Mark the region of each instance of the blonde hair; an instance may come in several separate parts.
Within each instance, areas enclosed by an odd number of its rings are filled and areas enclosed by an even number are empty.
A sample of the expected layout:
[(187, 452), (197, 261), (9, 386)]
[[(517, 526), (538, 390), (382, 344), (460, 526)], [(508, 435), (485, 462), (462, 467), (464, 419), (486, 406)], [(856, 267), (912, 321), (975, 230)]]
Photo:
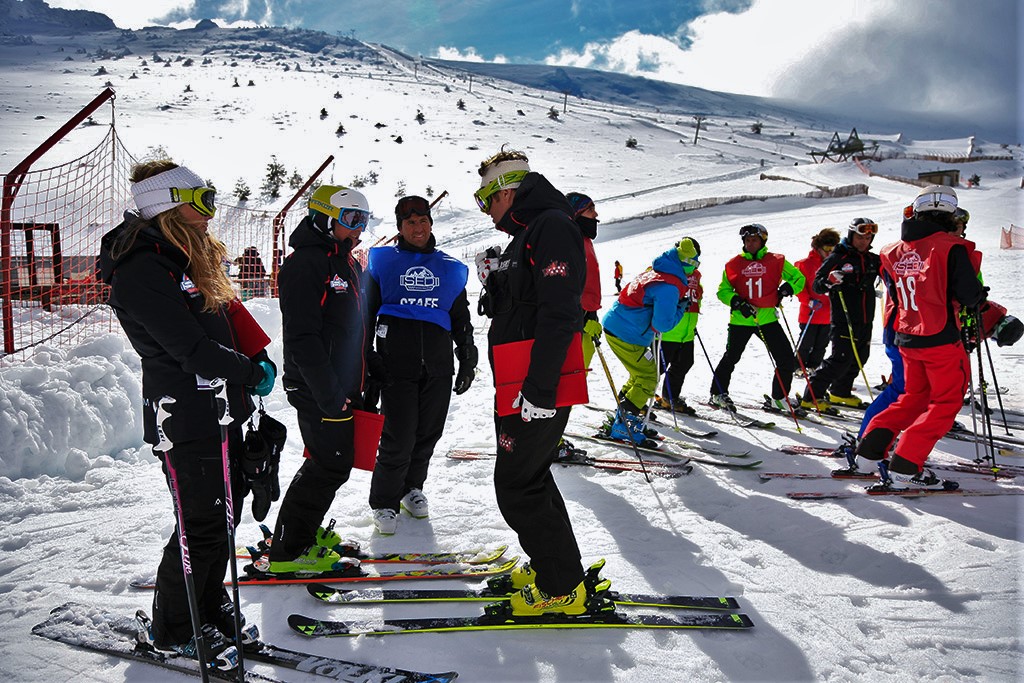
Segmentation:
[(500, 151), (482, 162), (478, 170), (478, 172), (481, 177), (485, 176), (489, 167), (500, 162), (516, 160), (527, 162), (529, 161), (525, 153), (515, 150), (510, 150), (506, 149), (507, 143), (502, 145)]
[[(180, 205), (159, 214), (149, 222), (157, 227), (165, 239), (184, 253), (187, 258), (186, 269), (192, 281), (203, 295), (205, 304), (203, 311), (212, 312), (227, 304), (235, 298), (235, 293), (222, 265), (227, 258), (227, 249), (220, 240), (188, 223), (182, 215)], [(178, 167), (176, 163), (167, 159), (139, 163), (132, 169), (131, 182), (136, 183), (163, 172)], [(141, 220), (128, 228), (112, 249), (112, 255), (117, 259), (131, 248), (139, 231), (147, 222)]]

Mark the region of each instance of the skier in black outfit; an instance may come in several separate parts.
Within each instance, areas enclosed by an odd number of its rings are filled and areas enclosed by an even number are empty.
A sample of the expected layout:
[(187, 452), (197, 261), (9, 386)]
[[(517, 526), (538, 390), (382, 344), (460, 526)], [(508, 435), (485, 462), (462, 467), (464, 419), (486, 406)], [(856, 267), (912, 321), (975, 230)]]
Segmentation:
[[(828, 409), (828, 403), (852, 407), (866, 407), (865, 402), (853, 394), (852, 386), (860, 370), (857, 360), (865, 364), (869, 355), (876, 300), (875, 284), (880, 273), (881, 261), (878, 255), (870, 251), (873, 239), (879, 227), (871, 218), (854, 218), (849, 227), (847, 235), (823, 262), (815, 275), (812, 287), (816, 293), (830, 295), (832, 353), (811, 376), (801, 400), (801, 407), (808, 409)], [(853, 340), (849, 339), (852, 326)]]
[(320, 526), (340, 486), (348, 480), (354, 460), (354, 423), (352, 409), (361, 407), (366, 372), (364, 303), (361, 291), (362, 269), (351, 253), (369, 218), (369, 207), (363, 194), (344, 187), (322, 185), (310, 197), (308, 214), (290, 235), (289, 244), (293, 250), (280, 269), (278, 278), (284, 347), (284, 369), (282, 384), (294, 409), (307, 456), (294, 477), (281, 504), (269, 558), (269, 572), (324, 572), (336, 567), (341, 557), (331, 549), (341, 541), (339, 534)]
[(392, 535), (397, 527), (397, 514), (402, 507), (416, 519), (428, 516), (428, 505), (423, 489), (435, 444), (442, 435), (453, 389), (453, 341), (459, 363), (453, 391), (459, 395), (470, 389), (479, 355), (473, 341), (473, 332), (466, 290), (468, 268), (461, 262), (436, 248), (429, 202), (420, 196), (407, 196), (395, 204), (399, 235), (396, 245), (376, 247), (369, 251), (365, 284), (368, 319), (375, 322), (376, 349), (383, 360), (389, 382), (380, 391), (385, 423), (370, 487), (369, 502), (379, 534)]
[[(251, 359), (242, 353), (227, 309), (235, 297), (221, 262), (226, 254), (223, 244), (207, 233), (207, 225), (215, 210), (213, 192), (196, 173), (167, 160), (143, 163), (132, 169), (132, 191), (139, 212), (127, 211), (123, 222), (103, 236), (100, 255), (101, 278), (112, 287), (109, 302), (142, 363), (144, 441), (157, 445), (156, 402), (165, 395), (175, 399), (164, 429), (172, 443), (170, 462), (176, 472), (177, 486), (189, 549), (198, 610), (210, 665), (230, 669), (235, 655), (223, 635), (235, 639), (233, 609), (223, 585), (229, 556), (233, 556), (225, 529), (224, 489), (219, 412), (209, 380), (225, 378), (232, 422), (227, 430), (235, 521), (239, 520), (253, 469), (245, 460), (240, 427), (255, 409), (249, 393), (269, 394), (277, 371), (263, 350)], [(196, 655), (177, 528), (165, 545), (157, 573), (151, 636), (157, 648)], [(155, 451), (168, 475), (168, 453)], [(250, 627), (248, 637), (258, 637), (258, 631)]]
[(506, 522), (515, 531), (531, 562), (512, 573), (513, 586), (522, 589), (511, 597), (512, 613), (530, 615), (552, 612), (580, 614), (587, 610), (580, 553), (566, 508), (550, 469), (571, 408), (554, 406), (560, 374), (573, 335), (583, 329), (583, 312), (580, 302), (586, 276), (586, 263), (582, 237), (566, 198), (542, 175), (531, 172), (525, 154), (503, 150), (480, 165), (481, 188), (474, 194), (480, 208), (491, 217), (496, 227), (513, 237), (503, 253), (496, 246), (476, 256), (477, 270), (486, 291), (481, 294), (481, 309), (491, 320), (488, 337), (492, 369), (494, 346), (512, 342), (534, 339), (528, 371), (520, 392), (511, 407), (517, 411), (495, 420), (498, 449), (494, 477), (497, 503)]

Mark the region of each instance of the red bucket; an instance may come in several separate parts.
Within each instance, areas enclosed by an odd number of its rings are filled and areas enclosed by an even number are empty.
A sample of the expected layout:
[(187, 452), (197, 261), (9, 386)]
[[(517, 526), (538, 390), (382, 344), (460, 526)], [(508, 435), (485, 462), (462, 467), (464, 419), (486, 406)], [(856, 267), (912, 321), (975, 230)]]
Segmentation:
[(354, 409), (354, 467), (366, 471), (373, 471), (380, 440), (382, 433), (385, 417), (381, 414)]

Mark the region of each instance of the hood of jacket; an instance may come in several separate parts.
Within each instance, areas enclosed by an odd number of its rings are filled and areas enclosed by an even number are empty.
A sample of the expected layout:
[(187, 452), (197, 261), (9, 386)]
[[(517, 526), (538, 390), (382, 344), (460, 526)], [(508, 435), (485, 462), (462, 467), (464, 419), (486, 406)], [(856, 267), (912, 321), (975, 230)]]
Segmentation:
[(901, 225), (901, 239), (905, 241), (913, 241), (921, 239), (937, 233), (948, 231), (948, 227), (934, 221), (918, 217), (913, 217), (903, 221)]
[(561, 211), (571, 218), (573, 213), (570, 205), (563, 194), (552, 185), (545, 177), (538, 173), (532, 172), (527, 174), (516, 192), (512, 205), (495, 227), (513, 236), (517, 234), (533, 221), (542, 212), (553, 209)]
[(184, 252), (165, 239), (159, 229), (153, 223), (143, 220), (136, 211), (126, 211), (122, 223), (104, 235), (101, 240), (100, 258), (101, 280), (110, 285), (117, 266), (136, 254), (147, 251), (164, 256), (183, 269), (187, 266), (188, 260)]
[(308, 215), (299, 223), (290, 235), (288, 243), (292, 249), (297, 249), (314, 247), (323, 249), (331, 253), (343, 254), (351, 251), (353, 245), (350, 240), (339, 241), (332, 236), (322, 232), (314, 227)]
[(677, 249), (674, 247), (667, 250), (654, 259), (652, 266), (655, 271), (672, 275), (678, 278), (685, 283), (687, 282), (687, 276), (682, 263), (679, 259)]

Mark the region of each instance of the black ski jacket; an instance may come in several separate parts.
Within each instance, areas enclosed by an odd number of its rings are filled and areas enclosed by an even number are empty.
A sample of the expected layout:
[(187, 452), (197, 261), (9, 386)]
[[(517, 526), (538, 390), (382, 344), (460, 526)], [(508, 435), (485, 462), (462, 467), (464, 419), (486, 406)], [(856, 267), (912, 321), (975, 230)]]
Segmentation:
[[(976, 307), (986, 300), (986, 291), (979, 280), (977, 272), (970, 260), (967, 247), (955, 244), (950, 250), (948, 256), (947, 295), (947, 319), (943, 330), (935, 335), (925, 336), (915, 336), (897, 332), (895, 336), (895, 345), (910, 348), (925, 348), (956, 343), (961, 340), (960, 330), (953, 304), (954, 300), (967, 307)], [(901, 240), (906, 241), (915, 241), (948, 229), (946, 227), (922, 217), (914, 217), (903, 221), (901, 228)], [(893, 301), (898, 301), (894, 284), (885, 278), (889, 296), (894, 297)]]
[[(465, 287), (453, 303), (449, 311), (451, 332), (430, 322), (389, 315), (377, 316), (382, 303), (379, 283), (373, 277), (365, 276), (366, 307), (372, 328), (374, 321), (387, 327), (387, 337), (375, 336), (376, 351), (383, 357), (389, 375), (394, 378), (413, 379), (418, 378), (423, 374), (434, 377), (454, 374), (453, 341), (457, 349), (456, 355), (460, 360), (470, 360), (475, 368), (477, 355), (473, 339), (473, 331), (467, 295)], [(424, 248), (416, 248), (399, 235), (397, 246), (399, 250), (414, 253), (431, 253), (435, 251), (436, 238), (432, 234), (428, 243)]]
[(529, 368), (522, 390), (524, 397), (538, 407), (553, 408), (562, 365), (573, 335), (582, 329), (583, 313), (580, 301), (586, 277), (586, 261), (581, 231), (571, 217), (572, 211), (564, 195), (539, 173), (530, 172), (517, 189), (511, 208), (496, 226), (513, 237), (501, 255), (495, 269), (488, 278), (481, 299), (481, 308), (492, 320), (488, 335), (490, 361), (493, 369), (493, 347), (500, 344), (530, 339), (535, 340)]
[(314, 228), (308, 217), (303, 219), (290, 236), (289, 243), (293, 250), (285, 259), (278, 276), (284, 348), (284, 370), (282, 383), (286, 391), (304, 390), (309, 392), (324, 415), (337, 418), (345, 415), (345, 399), (350, 399), (359, 407), (365, 373), (364, 349), (366, 336), (361, 284), (362, 268), (352, 256), (350, 241), (341, 242)]
[[(847, 319), (842, 304), (844, 300), (852, 325), (871, 326), (874, 319), (876, 302), (875, 285), (881, 269), (881, 260), (879, 255), (870, 251), (862, 253), (856, 250), (847, 239), (843, 239), (829, 256), (825, 258), (815, 275), (812, 288), (815, 293), (828, 295), (830, 300), (832, 324), (838, 326), (845, 331), (847, 326)], [(834, 270), (839, 270), (845, 274), (842, 283), (831, 288), (828, 287), (828, 276)], [(843, 296), (843, 301), (838, 297), (841, 291)]]
[[(141, 358), (144, 440), (155, 445), (158, 441), (156, 429), (156, 400), (164, 396), (175, 398), (166, 430), (171, 442), (183, 442), (220, 434), (213, 391), (198, 389), (202, 379), (225, 378), (228, 383), (228, 398), (233, 427), (239, 425), (250, 416), (254, 408), (246, 387), (258, 384), (265, 374), (254, 361), (237, 351), (235, 333), (225, 306), (213, 312), (203, 311), (205, 299), (189, 278), (185, 253), (164, 239), (158, 228), (131, 212), (125, 212), (125, 221), (102, 237), (100, 256), (101, 279), (111, 286), (110, 303), (131, 344)], [(116, 259), (110, 251), (125, 232), (137, 227), (138, 231), (131, 247)], [(264, 351), (255, 360), (268, 360)]]

